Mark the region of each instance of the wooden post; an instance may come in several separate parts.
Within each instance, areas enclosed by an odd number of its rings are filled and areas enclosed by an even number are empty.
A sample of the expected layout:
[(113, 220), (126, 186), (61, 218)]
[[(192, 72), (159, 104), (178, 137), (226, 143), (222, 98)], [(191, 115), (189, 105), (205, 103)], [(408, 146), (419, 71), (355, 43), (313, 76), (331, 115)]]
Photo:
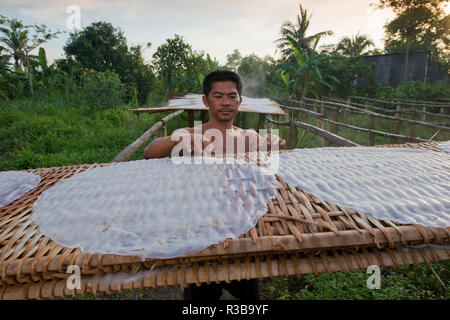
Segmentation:
[(264, 129), (265, 121), (265, 114), (259, 113), (258, 129), (258, 130), (263, 129)]
[(234, 120), (234, 125), (238, 127), (241, 127), (242, 126), (241, 122), (241, 118), (242, 116), (241, 112), (238, 112)]
[(242, 127), (243, 129), (247, 129), (248, 127), (248, 114), (246, 112), (242, 112)]
[[(323, 147), (325, 143), (325, 142), (324, 138), (318, 135), (315, 137), (317, 137), (316, 142), (317, 140), (317, 146), (319, 147)], [(324, 124), (322, 120), (319, 118), (317, 118), (317, 127), (321, 129), (323, 129), (324, 128)], [(322, 112), (323, 107), (322, 109), (321, 107), (319, 111), (317, 107), (314, 107), (314, 112), (318, 112), (318, 110), (321, 114)]]
[[(401, 126), (401, 122), (400, 120), (396, 120), (396, 123), (394, 133), (396, 134), (400, 134)], [(402, 105), (398, 104), (396, 107), (396, 109), (397, 111), (401, 111), (402, 109)], [(402, 114), (396, 111), (395, 116), (398, 117), (400, 117), (398, 116)], [(396, 143), (400, 142), (398, 141), (400, 140), (395, 138), (392, 140)]]
[[(336, 122), (339, 122), (339, 111), (337, 108), (333, 110), (333, 115), (332, 120)], [(332, 132), (338, 135), (339, 130), (339, 126), (335, 124), (332, 124), (331, 127), (331, 132)]]
[(194, 110), (188, 110), (188, 126), (190, 127), (194, 127)]
[(204, 110), (201, 110), (201, 119), (202, 123), (206, 123), (207, 121), (207, 119), (208, 111)]
[[(370, 114), (369, 116), (368, 114), (369, 120), (369, 128), (370, 130), (374, 130), (374, 118), (372, 114)], [(369, 145), (371, 146), (375, 145), (375, 135), (372, 133), (370, 133), (369, 136)]]
[[(412, 137), (416, 137), (416, 124), (414, 123), (410, 123), (410, 136)], [(414, 112), (412, 116), (414, 121), (415, 120), (417, 119), (417, 114), (415, 113)]]
[(424, 105), (422, 108), (423, 113), (422, 114), (422, 121), (425, 122), (426, 120), (426, 116), (425, 111), (426, 113), (426, 108)]
[[(296, 147), (297, 141), (297, 129), (296, 127), (288, 126), (286, 129), (286, 149), (293, 149)], [(286, 115), (286, 121), (293, 121), (293, 112), (295, 111), (288, 110), (288, 111)]]

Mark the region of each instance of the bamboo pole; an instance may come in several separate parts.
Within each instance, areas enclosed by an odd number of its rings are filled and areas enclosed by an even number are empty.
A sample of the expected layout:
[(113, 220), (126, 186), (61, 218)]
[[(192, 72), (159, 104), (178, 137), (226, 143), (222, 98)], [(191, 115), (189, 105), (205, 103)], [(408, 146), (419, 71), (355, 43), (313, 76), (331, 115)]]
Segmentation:
[[(403, 118), (399, 118), (391, 116), (383, 115), (375, 112), (362, 110), (358, 108), (340, 103), (331, 102), (327, 102), (327, 104), (335, 105), (341, 108), (349, 108), (351, 113), (351, 111), (352, 111), (356, 113), (365, 114), (372, 114), (376, 117), (386, 119), (395, 120), (399, 120), (405, 122), (418, 124), (424, 126), (443, 130), (444, 131), (450, 131), (450, 127), (446, 127), (432, 124), (425, 122), (417, 121)], [(309, 99), (305, 99), (311, 101), (312, 101), (316, 103), (320, 102), (319, 100)], [(291, 100), (285, 100), (288, 101), (293, 101)]]
[(403, 139), (412, 142), (425, 142), (429, 141), (429, 140), (401, 135), (397, 134), (393, 134), (380, 131), (363, 128), (358, 127), (346, 124), (335, 122), (331, 120), (327, 119), (323, 119), (323, 121), (334, 123), (339, 126), (341, 126), (360, 131), (368, 133), (370, 133), (387, 137), (390, 137), (394, 139)]
[(395, 102), (386, 100), (369, 98), (365, 97), (354, 96), (350, 96), (349, 98), (369, 101), (382, 103), (396, 105), (397, 105), (400, 100), (403, 105), (408, 105), (417, 106), (417, 104), (438, 107), (450, 107), (450, 104), (446, 103), (433, 102), (421, 101), (417, 100), (417, 102), (411, 102), (411, 100), (401, 100), (399, 99)]
[[(410, 137), (402, 135), (389, 133), (375, 130), (371, 129), (362, 128), (342, 123), (328, 119), (324, 118), (322, 114), (301, 108), (298, 108), (298, 110), (303, 112), (306, 111), (311, 115), (315, 117), (321, 117), (322, 121), (328, 122), (337, 126), (341, 126), (360, 131), (377, 135), (385, 136), (386, 137), (390, 137), (394, 139), (402, 139), (413, 142), (425, 142), (429, 140), (414, 137)], [(375, 113), (369, 112), (368, 111), (367, 115), (375, 118)], [(303, 103), (304, 106), (309, 104)], [(319, 105), (311, 105), (315, 107)], [(280, 107), (285, 108), (285, 105)], [(327, 106), (322, 106), (325, 108)], [(289, 107), (292, 108), (294, 107)]]
[[(450, 115), (444, 114), (443, 110), (439, 113), (434, 113), (422, 110), (412, 109), (404, 109), (400, 111), (396, 110), (386, 109), (386, 108), (371, 106), (373, 105), (354, 103), (356, 102), (351, 102), (350, 105), (360, 107), (366, 110), (369, 109), (377, 110), (381, 111), (385, 113), (415, 113), (424, 114), (437, 117), (444, 118), (450, 118)], [(337, 102), (345, 104), (348, 101), (341, 100), (339, 99), (322, 96), (322, 99), (329, 101)]]
[[(323, 137), (319, 135), (317, 135), (317, 146), (319, 147), (323, 147), (325, 143), (325, 141)], [(316, 126), (321, 129), (324, 129), (324, 123), (321, 119), (320, 117), (315, 118), (317, 119)], [(317, 112), (318, 110), (318, 108), (316, 107), (314, 107), (314, 112)]]
[(370, 115), (369, 116), (369, 130), (373, 132), (370, 132), (369, 135), (369, 145), (374, 146), (375, 144), (375, 135), (373, 131), (374, 131), (374, 118), (372, 114)]
[(268, 115), (266, 115), (266, 119), (270, 122), (281, 125), (290, 126), (300, 127), (304, 129), (312, 132), (317, 135), (319, 135), (328, 140), (338, 145), (343, 146), (361, 146), (355, 143), (354, 142), (334, 134), (318, 127), (301, 122), (295, 122), (287, 121), (283, 122), (274, 120)]
[(111, 162), (120, 162), (127, 161), (152, 135), (156, 134), (159, 129), (168, 121), (183, 112), (183, 110), (179, 110), (168, 115), (162, 119), (157, 122), (148, 130), (135, 141), (120, 152)]

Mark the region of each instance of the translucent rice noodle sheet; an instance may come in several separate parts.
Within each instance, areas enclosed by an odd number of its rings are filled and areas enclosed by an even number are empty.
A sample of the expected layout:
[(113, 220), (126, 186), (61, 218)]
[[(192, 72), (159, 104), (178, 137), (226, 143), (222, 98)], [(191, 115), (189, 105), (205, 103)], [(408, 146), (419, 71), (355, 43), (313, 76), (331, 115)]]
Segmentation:
[(425, 150), (406, 148), (333, 147), (328, 148), (298, 149), (279, 155), (279, 159), (269, 158), (268, 165), (274, 167), (273, 163), (279, 163), (278, 174), (285, 180), (322, 200), (331, 202), (381, 220), (390, 220), (403, 224), (419, 224), (430, 227), (450, 227), (450, 156), (444, 153)]
[(37, 175), (25, 172), (15, 171), (4, 171), (0, 173), (0, 207), (4, 207), (8, 205), (12, 202), (20, 198), (24, 195), (29, 191), (35, 188), (39, 183), (41, 179), (39, 175)]
[(83, 251), (91, 253), (128, 255), (139, 256), (143, 258), (169, 258), (186, 255), (230, 238), (236, 238), (250, 230), (267, 211), (268, 201), (274, 197), (278, 184), (275, 177), (264, 169), (255, 165), (228, 159), (233, 164), (174, 164), (169, 158), (126, 162), (89, 170), (78, 174), (45, 191), (34, 205), (32, 219), (39, 226), (40, 231), (59, 244), (69, 247), (80, 247)]
[(449, 153), (450, 153), (450, 140), (449, 140), (447, 141), (446, 141), (438, 143), (438, 148)]

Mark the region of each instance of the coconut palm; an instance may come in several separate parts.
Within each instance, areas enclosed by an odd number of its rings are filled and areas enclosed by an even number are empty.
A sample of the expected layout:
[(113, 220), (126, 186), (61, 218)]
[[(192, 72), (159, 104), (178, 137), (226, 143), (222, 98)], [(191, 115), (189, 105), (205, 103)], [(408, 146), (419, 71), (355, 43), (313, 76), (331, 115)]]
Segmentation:
[(331, 30), (320, 32), (310, 36), (306, 35), (308, 27), (309, 27), (312, 14), (308, 15), (307, 10), (303, 8), (301, 4), (299, 5), (300, 11), (300, 15), (297, 15), (297, 19), (296, 24), (288, 21), (283, 24), (281, 28), (281, 33), (282, 37), (274, 41), (278, 49), (281, 53), (283, 58), (293, 57), (293, 50), (290, 44), (288, 37), (293, 39), (298, 42), (303, 50), (309, 50), (314, 42), (318, 37), (333, 35), (333, 33)]
[(310, 49), (306, 50), (302, 48), (299, 42), (289, 36), (286, 36), (289, 42), (296, 61), (286, 61), (277, 67), (282, 70), (281, 73), (283, 80), (289, 87), (292, 91), (292, 97), (299, 99), (309, 94), (318, 98), (317, 90), (321, 87), (332, 89), (334, 84), (339, 83), (338, 79), (333, 76), (329, 71), (336, 71), (335, 61), (348, 59), (343, 57), (326, 55), (316, 52), (317, 45), (321, 36), (316, 37), (313, 45)]
[(24, 50), (28, 39), (28, 31), (21, 21), (14, 19), (2, 19), (3, 26), (0, 27), (0, 33), (3, 35), (0, 37), (0, 41), (3, 45), (3, 48), (13, 57), (14, 61), (14, 65), (17, 70), (21, 69), (24, 65), (25, 59), (25, 54)]
[(336, 52), (344, 56), (353, 57), (364, 55), (369, 53), (368, 49), (375, 46), (374, 42), (371, 40), (369, 36), (365, 34), (361, 34), (358, 32), (357, 34), (351, 37), (346, 37), (342, 38), (336, 46)]

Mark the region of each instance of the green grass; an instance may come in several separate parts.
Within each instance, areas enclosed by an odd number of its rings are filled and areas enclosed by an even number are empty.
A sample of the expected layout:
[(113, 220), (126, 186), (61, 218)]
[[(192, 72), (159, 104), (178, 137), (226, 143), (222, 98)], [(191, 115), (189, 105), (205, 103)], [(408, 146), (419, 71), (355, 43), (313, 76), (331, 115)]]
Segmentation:
[(429, 266), (425, 264), (412, 266), (390, 267), (383, 268), (381, 274), (381, 289), (368, 289), (366, 283), (370, 275), (361, 271), (349, 272), (336, 272), (331, 275), (324, 273), (317, 276), (313, 275), (304, 275), (301, 279), (295, 276), (289, 277), (277, 277), (272, 280), (264, 280), (263, 297), (267, 299), (284, 300), (310, 300), (321, 299), (334, 300), (359, 299), (370, 300), (374, 299), (391, 300), (447, 300), (450, 289), (449, 283), (450, 279), (449, 271), (450, 260), (431, 265), (446, 286), (442, 285)]
[[(109, 162), (124, 148), (136, 139), (152, 125), (166, 115), (137, 115), (127, 111), (127, 105), (105, 110), (97, 110), (87, 107), (69, 105), (58, 99), (41, 97), (32, 99), (28, 98), (0, 103), (0, 170), (17, 170), (33, 168), (92, 163)], [(365, 283), (368, 275), (359, 271), (342, 273), (314, 275), (306, 275), (299, 279), (295, 277), (278, 277), (273, 280), (263, 280), (263, 298), (268, 299), (447, 299), (449, 288), (448, 260), (437, 264), (432, 265), (446, 285), (444, 289), (429, 267), (424, 265), (396, 268), (387, 268), (382, 278), (382, 288), (370, 290), (366, 288)], [(96, 298), (90, 295), (76, 299), (144, 299), (153, 297), (149, 290), (139, 290)], [(341, 127), (338, 134), (363, 145), (368, 145), (368, 135)], [(187, 113), (170, 120), (167, 126), (169, 135), (174, 129), (187, 126)], [(357, 126), (368, 127), (367, 117), (349, 114), (343, 121)], [(317, 137), (307, 131), (298, 147), (317, 147)], [(389, 120), (375, 119), (375, 129), (382, 131), (391, 131), (395, 123)], [(427, 138), (434, 134), (435, 130), (416, 126), (416, 136)], [(256, 129), (258, 122), (258, 114), (248, 114), (248, 126)], [(376, 137), (376, 144), (393, 143), (390, 138)], [(434, 140), (445, 140), (450, 139), (449, 133), (440, 133)], [(130, 160), (143, 159), (143, 146)], [(279, 130), (282, 137), (286, 137), (286, 127), (273, 126)], [(308, 117), (301, 120), (316, 125), (316, 120)], [(404, 126), (400, 133), (407, 135), (410, 128)], [(298, 139), (304, 134), (303, 130), (298, 130)], [(200, 120), (200, 114), (196, 113), (196, 120)], [(330, 130), (329, 124), (325, 124), (325, 129)]]
[[(91, 163), (109, 162), (124, 148), (136, 139), (158, 120), (165, 116), (143, 114), (139, 116), (128, 111), (126, 106), (119, 106), (115, 108), (106, 110), (97, 110), (87, 107), (65, 106), (59, 101), (47, 101), (27, 99), (23, 99), (0, 104), (0, 139), (2, 143), (0, 147), (0, 170), (17, 170), (22, 169)], [(168, 132), (181, 125), (187, 125), (187, 116), (172, 120), (168, 125)], [(142, 149), (134, 155), (132, 159), (142, 159)]]

